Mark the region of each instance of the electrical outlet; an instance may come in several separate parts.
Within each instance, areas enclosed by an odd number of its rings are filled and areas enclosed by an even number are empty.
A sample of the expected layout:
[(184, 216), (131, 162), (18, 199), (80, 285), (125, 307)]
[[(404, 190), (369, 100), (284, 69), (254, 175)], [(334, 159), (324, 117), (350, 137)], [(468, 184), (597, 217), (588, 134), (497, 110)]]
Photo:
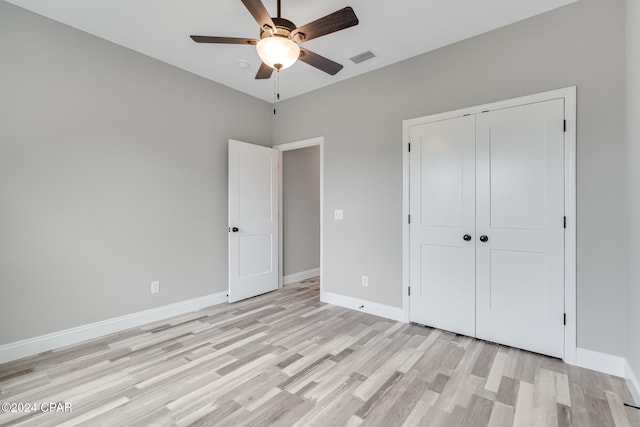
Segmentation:
[(362, 277), (361, 283), (363, 287), (368, 287), (368, 276), (364, 275)]
[(159, 293), (159, 281), (155, 281), (151, 282), (151, 292), (152, 294)]
[(334, 219), (337, 220), (343, 220), (344, 216), (343, 211), (342, 209), (338, 209), (334, 210)]

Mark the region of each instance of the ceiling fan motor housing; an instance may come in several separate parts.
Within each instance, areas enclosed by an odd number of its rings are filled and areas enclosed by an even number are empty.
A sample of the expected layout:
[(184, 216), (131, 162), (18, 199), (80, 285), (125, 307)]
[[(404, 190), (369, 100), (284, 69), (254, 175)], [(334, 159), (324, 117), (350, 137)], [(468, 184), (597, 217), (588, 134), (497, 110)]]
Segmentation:
[(295, 24), (287, 19), (276, 17), (272, 17), (273, 22), (275, 25), (275, 29), (267, 28), (261, 30), (260, 37), (262, 39), (266, 37), (279, 36), (289, 38), (292, 32), (297, 28)]

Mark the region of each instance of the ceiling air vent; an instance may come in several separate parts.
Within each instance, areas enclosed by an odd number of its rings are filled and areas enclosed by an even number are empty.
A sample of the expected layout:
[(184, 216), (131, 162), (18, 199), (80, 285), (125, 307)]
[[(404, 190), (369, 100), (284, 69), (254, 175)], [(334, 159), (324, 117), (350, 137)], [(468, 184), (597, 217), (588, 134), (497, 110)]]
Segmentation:
[(363, 62), (376, 57), (376, 56), (371, 50), (367, 50), (367, 51), (361, 53), (350, 58), (351, 61), (356, 64)]

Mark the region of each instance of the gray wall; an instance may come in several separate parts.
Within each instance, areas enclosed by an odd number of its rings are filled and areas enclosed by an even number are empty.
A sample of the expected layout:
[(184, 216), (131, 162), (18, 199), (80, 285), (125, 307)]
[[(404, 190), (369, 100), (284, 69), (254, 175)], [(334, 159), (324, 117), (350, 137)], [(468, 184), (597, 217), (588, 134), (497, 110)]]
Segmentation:
[[(271, 110), (269, 104), (0, 1), (0, 262), (0, 344), (10, 342), (226, 290), (227, 284), (227, 139), (233, 138), (271, 146)], [(150, 295), (150, 281), (160, 280), (161, 293)]]
[(319, 268), (320, 264), (320, 146), (312, 146), (283, 152), (283, 236), (284, 266), (284, 276)]
[(629, 346), (627, 358), (635, 373), (636, 377), (640, 376), (640, 124), (638, 120), (640, 116), (640, 0), (627, 0), (627, 127), (629, 186), (628, 190), (630, 198), (630, 262), (629, 315)]
[[(577, 173), (578, 253), (578, 347), (623, 356), (627, 350), (627, 260), (625, 136), (625, 59), (624, 0), (583, 0), (576, 3), (352, 79), (282, 102), (273, 126), (273, 140), (282, 143), (322, 135), (325, 139), (325, 203), (324, 290), (397, 307), (401, 307), (402, 251), (402, 120), (574, 85), (578, 86), (578, 169)], [(333, 221), (331, 213), (336, 208), (344, 209), (345, 221)], [(369, 275), (369, 288), (359, 285), (362, 274)]]

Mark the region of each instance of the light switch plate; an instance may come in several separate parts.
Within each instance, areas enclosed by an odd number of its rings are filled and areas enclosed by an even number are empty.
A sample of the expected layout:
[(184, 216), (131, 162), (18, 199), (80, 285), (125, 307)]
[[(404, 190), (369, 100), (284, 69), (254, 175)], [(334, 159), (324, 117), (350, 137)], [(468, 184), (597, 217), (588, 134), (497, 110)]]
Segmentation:
[(334, 211), (334, 219), (337, 220), (343, 220), (343, 210), (341, 209), (337, 209), (335, 210)]

